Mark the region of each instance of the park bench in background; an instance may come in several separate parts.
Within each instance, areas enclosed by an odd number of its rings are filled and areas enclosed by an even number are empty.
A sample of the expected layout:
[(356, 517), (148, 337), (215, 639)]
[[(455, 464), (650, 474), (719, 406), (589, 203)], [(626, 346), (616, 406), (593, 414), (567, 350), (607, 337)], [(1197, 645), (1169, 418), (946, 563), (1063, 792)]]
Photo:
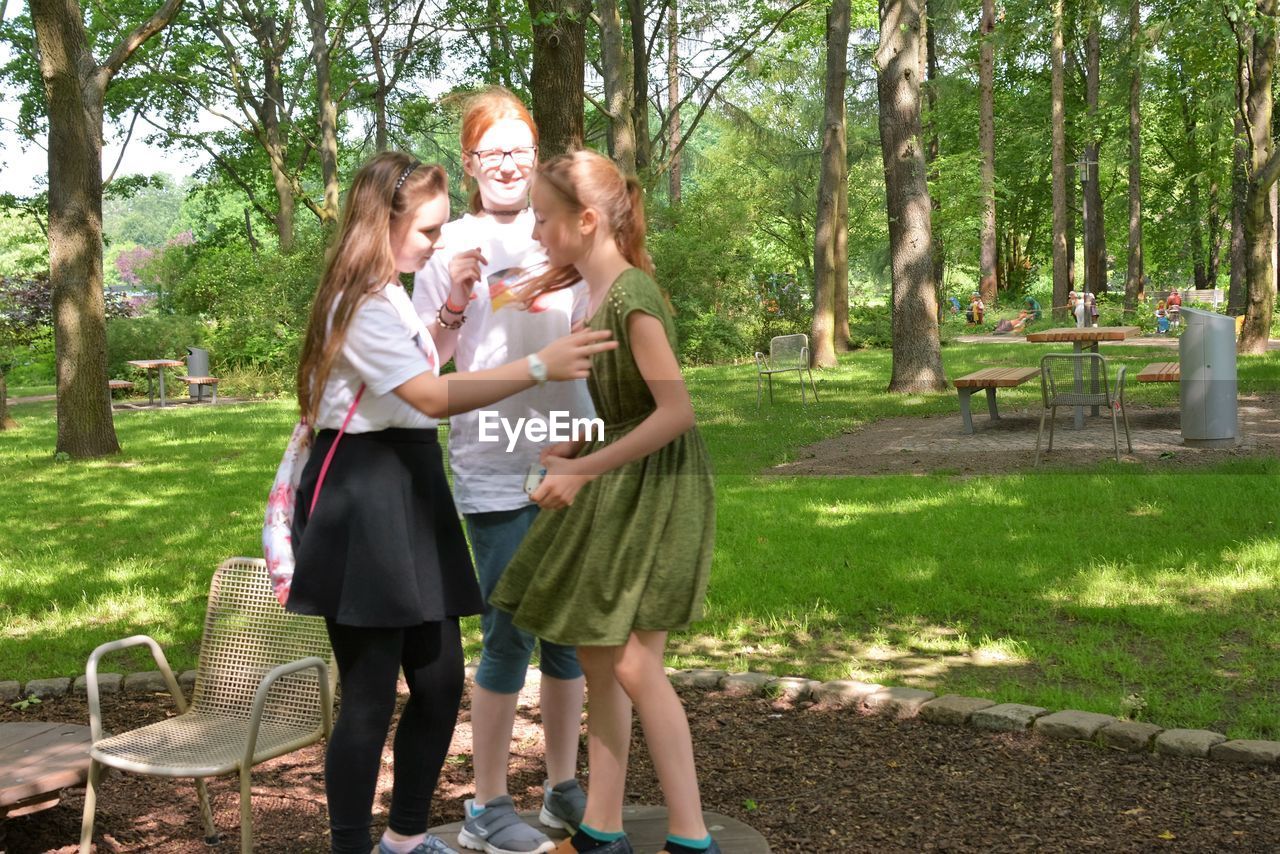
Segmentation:
[(134, 385), (131, 381), (114, 379), (108, 381), (109, 392), (113, 392), (119, 390), (131, 389)]
[(1180, 362), (1157, 362), (1148, 364), (1139, 371), (1136, 376), (1137, 381), (1141, 383), (1158, 382), (1180, 382)]
[(989, 413), (992, 420), (999, 419), (996, 400), (996, 389), (1016, 387), (1040, 375), (1040, 369), (1036, 367), (1021, 367), (1019, 368), (990, 368), (981, 370), (956, 379), (953, 383), (959, 392), (961, 413), (965, 432), (969, 434), (975, 433), (970, 408), (970, 396), (976, 389), (986, 389)]
[(217, 400), (217, 390), (218, 378), (210, 376), (181, 376), (178, 378), (189, 386), (196, 385), (197, 402), (202, 402), (203, 386), (209, 386), (211, 391), (211, 403), (216, 404)]

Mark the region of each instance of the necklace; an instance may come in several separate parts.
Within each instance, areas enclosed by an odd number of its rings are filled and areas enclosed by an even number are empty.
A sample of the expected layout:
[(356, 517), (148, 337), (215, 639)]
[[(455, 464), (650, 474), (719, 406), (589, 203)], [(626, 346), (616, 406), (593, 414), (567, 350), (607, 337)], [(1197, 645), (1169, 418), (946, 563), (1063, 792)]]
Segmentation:
[(486, 207), (482, 208), (484, 213), (495, 216), (516, 216), (529, 209), (527, 206), (523, 208), (514, 210), (501, 210), (491, 209)]

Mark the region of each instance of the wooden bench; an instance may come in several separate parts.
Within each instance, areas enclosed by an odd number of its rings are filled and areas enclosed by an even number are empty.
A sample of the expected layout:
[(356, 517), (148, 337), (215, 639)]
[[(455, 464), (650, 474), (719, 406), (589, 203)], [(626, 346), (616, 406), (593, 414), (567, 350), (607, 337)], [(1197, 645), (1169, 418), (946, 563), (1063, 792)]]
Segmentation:
[(1180, 292), (1184, 303), (1190, 303), (1195, 302), (1208, 304), (1216, 308), (1223, 301), (1224, 295), (1222, 288), (1214, 288), (1201, 290), (1191, 289), (1183, 290)]
[(108, 381), (108, 386), (110, 391), (113, 391), (133, 388), (134, 384), (132, 381), (112, 379)]
[(217, 400), (217, 385), (220, 379), (210, 376), (181, 376), (178, 378), (189, 386), (193, 384), (197, 386), (197, 402), (202, 402), (203, 386), (211, 386), (211, 403), (216, 404)]
[(965, 432), (969, 434), (975, 433), (970, 408), (970, 397), (975, 389), (986, 389), (990, 419), (997, 420), (999, 418), (996, 401), (996, 389), (1016, 387), (1039, 376), (1041, 371), (1037, 366), (1024, 368), (989, 368), (955, 379), (954, 384), (959, 392), (960, 406)]
[(1160, 382), (1180, 382), (1180, 362), (1157, 362), (1146, 365), (1136, 376), (1137, 381), (1141, 383)]

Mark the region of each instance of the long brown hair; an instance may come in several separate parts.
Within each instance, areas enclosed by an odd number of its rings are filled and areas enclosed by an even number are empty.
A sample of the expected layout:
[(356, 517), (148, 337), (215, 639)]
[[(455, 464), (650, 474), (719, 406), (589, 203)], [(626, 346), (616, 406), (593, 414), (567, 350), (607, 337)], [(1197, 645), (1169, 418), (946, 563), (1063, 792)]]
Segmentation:
[[(512, 119), (524, 122), (531, 130), (534, 147), (538, 145), (539, 136), (537, 126), (525, 105), (514, 93), (502, 86), (490, 86), (468, 97), (463, 106), (460, 140), (463, 159), (469, 157), (483, 135), (498, 121)], [(478, 214), (484, 209), (477, 182), (474, 178), (464, 172), (464, 187), (469, 189), (469, 204), (471, 213)]]
[(407, 216), (412, 216), (423, 203), (447, 191), (447, 177), (441, 166), (421, 164), (408, 153), (388, 151), (374, 156), (356, 172), (346, 198), (340, 228), (329, 249), (324, 271), (312, 304), (297, 374), (297, 396), (302, 419), (314, 425), (323, 391), (356, 309), (369, 294), (396, 279), (398, 274), (390, 237)]
[[(576, 214), (589, 207), (599, 211), (605, 218), (620, 252), (627, 262), (653, 276), (654, 266), (645, 244), (646, 225), (641, 184), (635, 176), (625, 176), (612, 160), (594, 151), (581, 150), (552, 158), (538, 168), (533, 181), (549, 188)], [(582, 277), (572, 265), (550, 269), (529, 283), (521, 292), (521, 298), (528, 302), (540, 294), (569, 287)]]

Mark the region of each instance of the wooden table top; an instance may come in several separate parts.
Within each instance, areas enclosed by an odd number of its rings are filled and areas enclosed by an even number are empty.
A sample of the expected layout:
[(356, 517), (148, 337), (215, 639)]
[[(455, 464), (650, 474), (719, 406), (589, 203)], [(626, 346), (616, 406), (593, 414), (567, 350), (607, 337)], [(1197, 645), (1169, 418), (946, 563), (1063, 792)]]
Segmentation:
[(1112, 326), (1108, 327), (1073, 327), (1057, 328), (1031, 332), (1026, 335), (1026, 340), (1034, 343), (1053, 342), (1082, 342), (1123, 340), (1128, 337), (1138, 335), (1142, 330), (1135, 326)]
[[(91, 737), (89, 728), (81, 725), (40, 722), (0, 722), (0, 815), (10, 813), (10, 807), (71, 786), (83, 785), (86, 781), (90, 762), (89, 751)], [(48, 805), (56, 803), (55, 797)]]
[(129, 360), (127, 364), (146, 369), (153, 369), (167, 367), (180, 367), (186, 365), (183, 361), (163, 359), (157, 359), (153, 360)]

